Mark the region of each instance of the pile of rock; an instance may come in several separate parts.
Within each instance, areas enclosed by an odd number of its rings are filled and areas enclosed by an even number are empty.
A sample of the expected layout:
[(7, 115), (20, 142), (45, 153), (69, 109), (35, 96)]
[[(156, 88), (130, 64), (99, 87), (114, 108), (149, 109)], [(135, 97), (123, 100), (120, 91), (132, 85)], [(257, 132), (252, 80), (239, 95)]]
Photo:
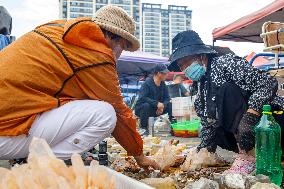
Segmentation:
[(213, 179), (211, 180), (203, 177), (201, 178), (197, 181), (189, 183), (185, 188), (186, 189), (263, 189), (280, 189), (280, 187), (270, 183), (269, 177), (262, 175), (253, 176), (249, 175), (234, 174), (228, 173), (230, 174), (223, 174), (225, 175), (219, 174), (214, 174)]

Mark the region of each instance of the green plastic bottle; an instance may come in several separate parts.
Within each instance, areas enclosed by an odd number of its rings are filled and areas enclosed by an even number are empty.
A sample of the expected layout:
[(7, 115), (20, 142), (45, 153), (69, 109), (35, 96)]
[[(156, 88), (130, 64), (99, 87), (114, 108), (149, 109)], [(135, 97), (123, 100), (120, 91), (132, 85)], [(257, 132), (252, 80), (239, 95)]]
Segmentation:
[(282, 174), (281, 157), (282, 153), (281, 144), (281, 129), (279, 125), (272, 116), (271, 107), (270, 105), (264, 105), (261, 119), (255, 129), (256, 133), (256, 174), (262, 174), (268, 176), (273, 183), (279, 186), (281, 185), (283, 173)]

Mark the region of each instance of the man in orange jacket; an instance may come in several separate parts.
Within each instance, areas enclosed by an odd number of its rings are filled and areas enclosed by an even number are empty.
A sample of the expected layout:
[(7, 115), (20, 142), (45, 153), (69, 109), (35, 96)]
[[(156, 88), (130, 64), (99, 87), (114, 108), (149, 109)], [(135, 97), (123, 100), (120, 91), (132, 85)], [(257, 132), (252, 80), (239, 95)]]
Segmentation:
[(120, 91), (119, 82), (116, 70), (116, 62), (123, 50), (134, 51), (139, 48), (139, 41), (134, 37), (135, 22), (124, 10), (116, 6), (108, 5), (97, 11), (94, 19), (88, 18), (78, 18), (67, 21), (61, 20), (55, 21), (39, 26), (34, 30), (26, 34), (0, 52), (0, 159), (7, 159), (22, 158), (28, 156), (28, 147), (33, 137), (45, 138), (58, 158), (69, 159), (72, 153), (80, 153), (89, 149), (105, 138), (112, 134), (121, 145), (127, 150), (128, 154), (134, 156), (140, 166), (158, 168), (157, 163), (143, 155), (143, 142), (136, 130), (136, 123), (131, 111), (124, 103)]

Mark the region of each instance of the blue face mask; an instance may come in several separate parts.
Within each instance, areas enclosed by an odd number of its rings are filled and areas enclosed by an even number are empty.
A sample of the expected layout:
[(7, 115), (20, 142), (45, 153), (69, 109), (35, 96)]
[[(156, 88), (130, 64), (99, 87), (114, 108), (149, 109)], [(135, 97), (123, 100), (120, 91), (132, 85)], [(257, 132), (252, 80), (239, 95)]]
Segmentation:
[(194, 81), (199, 81), (201, 77), (205, 74), (206, 71), (204, 67), (200, 65), (196, 60), (195, 62), (194, 62), (183, 71), (186, 76), (190, 79)]

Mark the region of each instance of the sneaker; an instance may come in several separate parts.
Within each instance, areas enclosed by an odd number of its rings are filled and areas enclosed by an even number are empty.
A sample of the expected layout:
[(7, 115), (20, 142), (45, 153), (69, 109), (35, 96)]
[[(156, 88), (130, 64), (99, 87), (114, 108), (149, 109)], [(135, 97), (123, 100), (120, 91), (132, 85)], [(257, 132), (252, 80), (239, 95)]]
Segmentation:
[(146, 130), (146, 131), (142, 133), (142, 136), (146, 136), (145, 137), (149, 136), (149, 131)]
[(17, 159), (9, 160), (9, 163), (11, 167), (14, 167), (16, 165), (21, 165), (27, 163), (27, 158), (21, 158)]
[(226, 170), (223, 174), (233, 173), (242, 174), (250, 174), (255, 171), (256, 166), (255, 161), (255, 157), (247, 155), (242, 154), (238, 154), (236, 158), (230, 169)]
[(145, 129), (139, 129), (138, 132), (141, 136), (148, 136), (149, 135), (149, 131)]

